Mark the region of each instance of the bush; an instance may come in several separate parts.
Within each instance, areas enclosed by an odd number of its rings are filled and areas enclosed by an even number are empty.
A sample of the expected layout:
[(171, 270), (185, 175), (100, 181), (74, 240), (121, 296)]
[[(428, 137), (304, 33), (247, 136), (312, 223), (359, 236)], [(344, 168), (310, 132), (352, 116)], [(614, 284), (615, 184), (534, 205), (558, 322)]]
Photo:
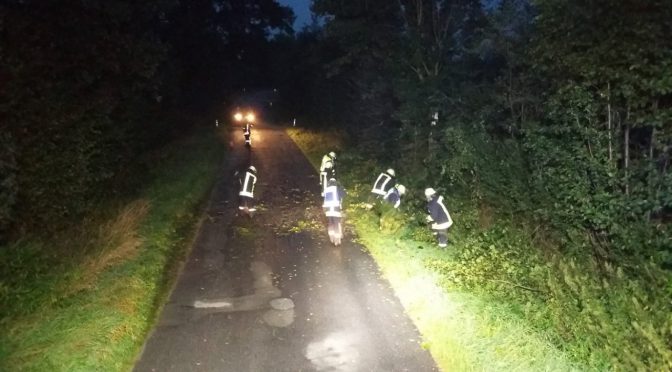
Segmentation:
[(15, 153), (16, 149), (13, 139), (9, 133), (0, 133), (0, 244), (4, 239), (4, 234), (14, 219), (15, 215), (15, 207), (18, 189), (16, 177), (16, 162)]

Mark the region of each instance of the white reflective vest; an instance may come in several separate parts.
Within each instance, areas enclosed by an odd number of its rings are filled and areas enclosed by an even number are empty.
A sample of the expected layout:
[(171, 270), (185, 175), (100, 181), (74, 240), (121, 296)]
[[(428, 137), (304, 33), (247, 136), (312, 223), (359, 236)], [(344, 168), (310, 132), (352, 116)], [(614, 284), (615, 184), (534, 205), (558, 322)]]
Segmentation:
[(372, 190), (372, 193), (382, 196), (386, 196), (387, 187), (386, 187), (388, 183), (392, 180), (392, 178), (389, 174), (385, 173), (381, 173), (378, 177), (374, 184), (374, 186)]
[(341, 217), (341, 202), (339, 196), (338, 186), (334, 185), (326, 187), (324, 195), (324, 199), (323, 206), (326, 210), (326, 217)]
[(246, 124), (244, 130), (244, 134), (249, 135), (251, 130), (251, 126), (250, 124)]
[(244, 181), (242, 185), (241, 191), (239, 193), (240, 196), (244, 196), (248, 197), (253, 198), (254, 188), (257, 178), (254, 174), (248, 171), (246, 171)]
[(331, 169), (333, 166), (333, 161), (331, 157), (327, 155), (324, 155), (321, 162), (320, 171), (323, 172), (327, 170), (327, 169)]
[(328, 186), (326, 186), (325, 191), (323, 207), (327, 208), (334, 207), (340, 207), (340, 201), (338, 198), (338, 188), (336, 185)]

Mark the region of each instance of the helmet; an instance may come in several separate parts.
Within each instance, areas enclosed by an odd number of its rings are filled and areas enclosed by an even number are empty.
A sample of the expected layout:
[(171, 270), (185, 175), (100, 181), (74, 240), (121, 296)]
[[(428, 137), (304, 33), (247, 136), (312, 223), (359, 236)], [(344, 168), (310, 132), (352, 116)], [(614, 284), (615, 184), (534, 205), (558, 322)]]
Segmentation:
[(329, 154), (328, 154), (331, 158), (335, 159), (336, 157), (336, 156), (335, 152), (331, 151), (333, 152), (329, 152)]
[(328, 184), (329, 185), (331, 186), (336, 184), (337, 180), (336, 182), (336, 179), (333, 177), (329, 179)]
[(425, 196), (428, 198), (436, 194), (436, 191), (432, 188), (426, 188), (424, 192)]
[(256, 173), (257, 170), (256, 169), (254, 166), (250, 166), (248, 169), (251, 171)]
[(391, 174), (389, 175), (395, 176), (395, 172), (394, 169), (390, 168), (388, 169), (387, 169), (386, 173)]
[(400, 195), (401, 195), (405, 194), (406, 190), (405, 186), (400, 184), (399, 184), (395, 186), (397, 187), (396, 188)]

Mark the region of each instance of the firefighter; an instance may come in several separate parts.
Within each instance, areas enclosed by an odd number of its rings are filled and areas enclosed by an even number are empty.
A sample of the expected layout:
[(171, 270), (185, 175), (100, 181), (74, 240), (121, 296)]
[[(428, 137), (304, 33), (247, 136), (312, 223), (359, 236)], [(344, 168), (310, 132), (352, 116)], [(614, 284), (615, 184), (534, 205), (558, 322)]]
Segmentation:
[(345, 196), (345, 190), (337, 183), (336, 179), (332, 177), (329, 180), (325, 189), (323, 207), (328, 223), (328, 232), (331, 242), (335, 245), (340, 245), (341, 239), (343, 234), (342, 227), (342, 203)]
[(321, 196), (323, 196), (329, 179), (336, 177), (335, 170), (335, 163), (336, 155), (333, 151), (324, 155), (321, 162), (320, 171), (320, 184), (322, 187)]
[(395, 173), (394, 169), (390, 168), (384, 172), (379, 175), (374, 184), (374, 186), (371, 192), (376, 195), (377, 198), (383, 197), (384, 198), (388, 191), (396, 184), (395, 179)]
[(244, 212), (251, 216), (256, 210), (254, 202), (254, 187), (256, 183), (257, 179), (257, 169), (253, 166), (249, 166), (245, 171), (239, 178), (240, 187), (239, 196), (239, 210)]
[(397, 209), (400, 205), (401, 200), (401, 196), (405, 194), (406, 190), (405, 186), (401, 184), (397, 184), (388, 190), (383, 199), (390, 204), (393, 208)]
[(245, 125), (244, 127), (244, 131), (245, 145), (250, 146), (251, 146), (251, 133), (252, 123), (248, 121)]
[(452, 226), (453, 222), (445, 205), (443, 196), (439, 196), (433, 188), (427, 188), (424, 193), (427, 199), (427, 212), (428, 210), (427, 222), (432, 223), (431, 227), (438, 239), (438, 243), (439, 247), (446, 247), (448, 241), (447, 230)]

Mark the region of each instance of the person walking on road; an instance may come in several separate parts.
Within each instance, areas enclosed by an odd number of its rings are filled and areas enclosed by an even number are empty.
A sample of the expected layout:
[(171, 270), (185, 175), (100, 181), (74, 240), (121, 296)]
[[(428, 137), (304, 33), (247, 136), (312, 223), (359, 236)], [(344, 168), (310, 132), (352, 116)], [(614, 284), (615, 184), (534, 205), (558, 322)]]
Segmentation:
[(427, 222), (432, 223), (431, 227), (438, 239), (438, 243), (439, 247), (446, 247), (448, 241), (447, 230), (452, 226), (453, 222), (445, 205), (443, 196), (439, 196), (433, 188), (427, 188), (424, 193), (427, 199), (427, 209), (428, 213), (427, 218)]
[(336, 155), (333, 151), (324, 155), (321, 162), (320, 171), (320, 184), (322, 187), (321, 196), (324, 196), (328, 181), (329, 180), (336, 177), (335, 170), (335, 163)]
[(405, 186), (401, 184), (397, 184), (388, 190), (383, 199), (390, 204), (395, 210), (400, 206), (401, 200), (401, 196), (405, 194), (406, 190)]
[(323, 209), (324, 209), (328, 224), (328, 232), (331, 242), (336, 246), (340, 245), (343, 233), (342, 226), (342, 203), (345, 196), (345, 190), (337, 183), (336, 179), (332, 177), (329, 180), (325, 189), (324, 196)]
[(254, 189), (257, 179), (257, 169), (253, 166), (249, 166), (239, 177), (240, 190), (239, 193), (239, 210), (245, 212), (251, 217), (256, 210), (254, 199)]
[(251, 129), (253, 125), (251, 122), (248, 121), (245, 123), (244, 130), (245, 145), (250, 146), (251, 146)]

